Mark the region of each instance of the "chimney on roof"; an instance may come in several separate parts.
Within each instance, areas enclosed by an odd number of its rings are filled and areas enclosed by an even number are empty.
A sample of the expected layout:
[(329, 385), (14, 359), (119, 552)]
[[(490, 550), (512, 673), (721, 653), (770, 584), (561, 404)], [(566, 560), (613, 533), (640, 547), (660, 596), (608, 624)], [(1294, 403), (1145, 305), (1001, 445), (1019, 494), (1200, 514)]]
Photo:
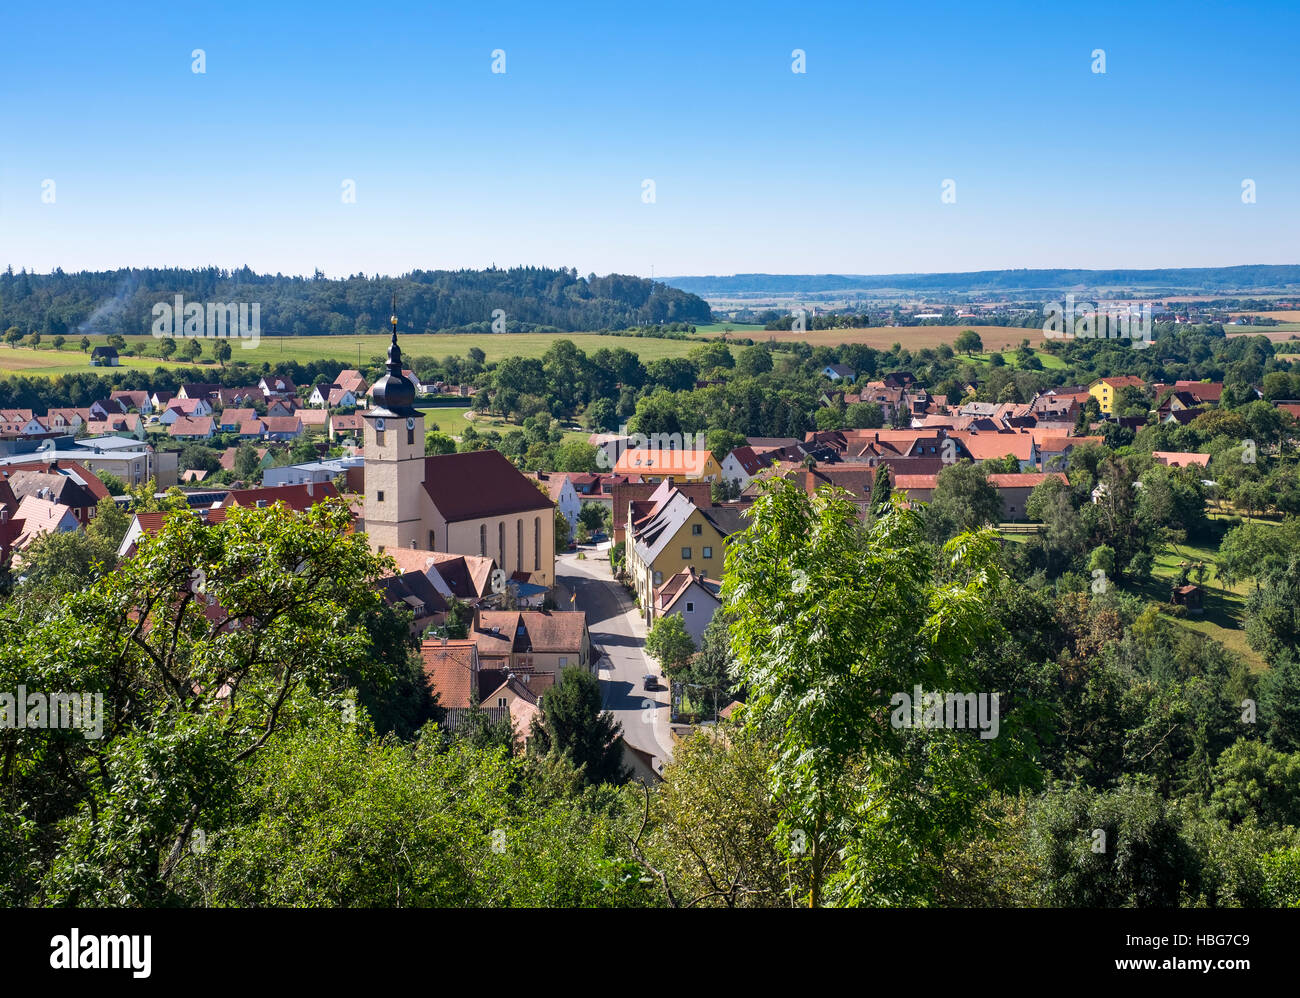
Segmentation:
[(448, 638), (444, 633), (441, 637), (441, 646), (444, 647), (447, 645)]

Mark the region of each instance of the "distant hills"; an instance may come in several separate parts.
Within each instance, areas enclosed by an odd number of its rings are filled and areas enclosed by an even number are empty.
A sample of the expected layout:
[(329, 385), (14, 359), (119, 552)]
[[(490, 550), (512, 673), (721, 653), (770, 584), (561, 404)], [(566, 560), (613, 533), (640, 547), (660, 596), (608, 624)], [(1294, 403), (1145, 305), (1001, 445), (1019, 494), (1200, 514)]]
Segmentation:
[(1300, 265), (1250, 265), (1215, 268), (1187, 268), (1092, 270), (1070, 269), (1025, 269), (951, 273), (873, 275), (809, 275), (741, 274), (726, 276), (691, 276), (663, 278), (670, 286), (707, 298), (768, 294), (777, 295), (901, 291), (905, 292), (976, 293), (1054, 292), (1085, 288), (1131, 288), (1137, 291), (1160, 291), (1164, 293), (1212, 293), (1276, 291), (1284, 292), (1300, 289)]
[(709, 323), (711, 315), (707, 303), (692, 293), (638, 277), (617, 274), (580, 277), (574, 269), (531, 268), (446, 271), (416, 271), (396, 278), (358, 275), (338, 280), (258, 274), (245, 269), (120, 269), (115, 271), (43, 274), (0, 272), (0, 332), (12, 326), (46, 335), (92, 333), (138, 334), (151, 332), (154, 305), (181, 295), (187, 303), (260, 303), (262, 334), (318, 335), (386, 331), (394, 293), (403, 332), (493, 331), (494, 309), (503, 311), (506, 331), (590, 331), (662, 323)]

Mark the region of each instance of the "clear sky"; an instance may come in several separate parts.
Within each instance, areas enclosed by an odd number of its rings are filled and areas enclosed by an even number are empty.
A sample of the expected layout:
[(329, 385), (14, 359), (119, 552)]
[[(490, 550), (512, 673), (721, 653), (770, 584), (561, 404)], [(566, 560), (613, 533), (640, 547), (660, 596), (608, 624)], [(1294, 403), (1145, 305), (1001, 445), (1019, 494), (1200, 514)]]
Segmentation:
[[(1148, 267), (1300, 262), (1300, 3), (817, 3), (514, 3), (92, 3), (9, 4), (0, 15), (0, 263), (42, 271), (203, 264), (330, 276), (524, 263), (659, 276), (760, 271), (870, 273), (1048, 267)], [(942, 181), (955, 180), (956, 203), (941, 203)], [(206, 73), (191, 72), (193, 49), (205, 50)], [(791, 72), (793, 49), (806, 52), (806, 73)], [(1244, 179), (1256, 182), (1256, 204), (1242, 204)], [(505, 74), (492, 73), (492, 50), (505, 50)], [(1093, 49), (1105, 49), (1106, 73), (1093, 73)], [(342, 203), (343, 181), (355, 180), (356, 203)], [(642, 201), (645, 179), (655, 181), (654, 204)], [(42, 202), (43, 181), (53, 180), (54, 203)]]

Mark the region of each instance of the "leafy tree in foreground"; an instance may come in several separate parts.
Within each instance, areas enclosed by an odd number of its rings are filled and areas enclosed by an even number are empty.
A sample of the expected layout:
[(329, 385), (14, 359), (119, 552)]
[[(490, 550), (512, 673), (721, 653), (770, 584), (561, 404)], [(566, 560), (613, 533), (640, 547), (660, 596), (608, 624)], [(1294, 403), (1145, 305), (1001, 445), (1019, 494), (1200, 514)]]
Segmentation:
[(563, 670), (558, 682), (541, 697), (542, 715), (535, 720), (533, 729), (534, 743), (538, 751), (565, 758), (579, 771), (588, 785), (623, 782), (627, 775), (622, 764), (621, 727), (609, 712), (603, 710), (599, 679), (580, 667), (570, 666)]
[(157, 537), (143, 537), (137, 555), (87, 588), (37, 608), (21, 607), (0, 616), (0, 689), (76, 690), (103, 696), (102, 738), (87, 738), (75, 728), (22, 733), (0, 729), (0, 757), (6, 761), (0, 791), (0, 812), (19, 818), (0, 839), (0, 877), (14, 902), (73, 905), (150, 905), (174, 902), (173, 876), (198, 829), (218, 828), (229, 818), (249, 763), (284, 729), (325, 702), (340, 714), (355, 710), (349, 688), (384, 686), (410, 661), (406, 622), (384, 605), (376, 586), (385, 566), (350, 529), (350, 513), (342, 501), (328, 501), (301, 515), (283, 508), (231, 509), (221, 523), (209, 525), (189, 513), (172, 512)]
[(741, 679), (747, 684), (746, 724), (750, 730), (769, 733), (777, 752), (770, 790), (790, 808), (780, 827), (782, 850), (808, 864), (808, 903), (907, 903), (928, 895), (927, 870), (933, 870), (948, 838), (964, 833), (985, 790), (980, 768), (998, 756), (993, 744), (970, 732), (895, 727), (891, 722), (895, 693), (966, 691), (967, 670), (976, 648), (990, 633), (987, 594), (996, 581), (998, 542), (991, 531), (960, 535), (944, 547), (943, 566), (936, 566), (918, 514), (893, 502), (868, 529), (861, 526), (853, 502), (841, 490), (821, 489), (812, 499), (785, 479), (770, 483), (750, 512), (751, 524), (728, 547), (723, 596)]

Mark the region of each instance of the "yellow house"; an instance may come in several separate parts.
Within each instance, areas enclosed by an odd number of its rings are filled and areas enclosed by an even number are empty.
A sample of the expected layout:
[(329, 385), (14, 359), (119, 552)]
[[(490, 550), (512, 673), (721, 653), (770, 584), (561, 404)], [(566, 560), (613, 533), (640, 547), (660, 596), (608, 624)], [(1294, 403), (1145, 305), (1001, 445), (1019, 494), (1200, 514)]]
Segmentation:
[(700, 507), (678, 490), (670, 487), (663, 497), (642, 504), (650, 507), (639, 520), (630, 521), (626, 544), (626, 569), (633, 581), (643, 615), (648, 625), (654, 623), (654, 595), (664, 581), (691, 567), (707, 577), (718, 579), (722, 578), (726, 538), (744, 527), (741, 515), (743, 507), (731, 506)]
[(1118, 394), (1123, 388), (1133, 386), (1141, 388), (1145, 383), (1141, 378), (1134, 376), (1118, 376), (1103, 378), (1089, 386), (1089, 394), (1098, 401), (1102, 413), (1109, 415), (1113, 414), (1113, 407)]
[(658, 483), (668, 476), (678, 481), (718, 481), (722, 476), (721, 466), (710, 450), (638, 448), (623, 451), (614, 469), (615, 474), (640, 476), (645, 483)]

